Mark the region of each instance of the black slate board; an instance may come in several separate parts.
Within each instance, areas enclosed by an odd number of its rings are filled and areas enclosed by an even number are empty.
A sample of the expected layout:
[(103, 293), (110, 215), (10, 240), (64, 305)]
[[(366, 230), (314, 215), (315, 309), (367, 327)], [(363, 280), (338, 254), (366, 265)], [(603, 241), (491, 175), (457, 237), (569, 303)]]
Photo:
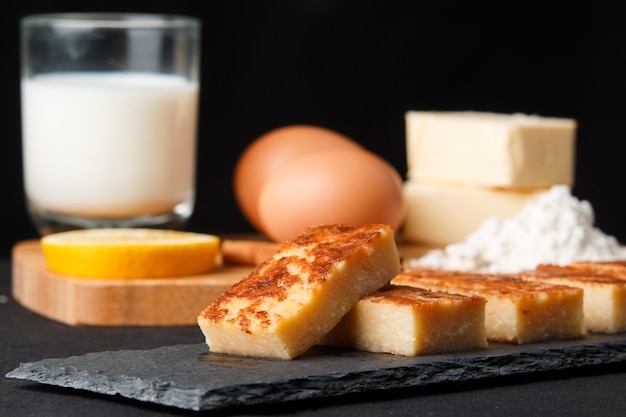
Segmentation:
[(317, 346), (298, 358), (290, 361), (239, 357), (210, 353), (205, 344), (177, 345), (148, 350), (127, 350), (92, 353), (60, 359), (46, 359), (38, 362), (24, 363), (5, 376), (110, 395), (118, 395), (132, 399), (190, 410), (210, 410), (235, 406), (264, 404), (427, 385), (437, 383), (473, 380), (485, 378), (613, 363), (626, 361), (626, 334), (614, 335), (591, 335), (586, 339), (520, 345), (491, 343), (487, 349), (461, 353), (406, 357)]

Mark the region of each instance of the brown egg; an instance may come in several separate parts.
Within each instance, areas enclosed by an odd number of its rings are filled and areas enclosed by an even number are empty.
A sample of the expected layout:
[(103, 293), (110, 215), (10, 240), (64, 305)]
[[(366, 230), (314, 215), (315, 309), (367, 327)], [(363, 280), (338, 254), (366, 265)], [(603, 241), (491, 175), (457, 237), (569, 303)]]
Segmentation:
[(301, 156), (325, 149), (336, 148), (362, 148), (358, 144), (342, 134), (326, 128), (309, 125), (291, 125), (272, 130), (258, 138), (247, 147), (237, 161), (234, 172), (234, 192), (236, 200), (242, 212), (247, 219), (257, 230), (262, 231), (262, 227), (258, 213), (258, 202), (261, 188), (274, 172), (290, 161)]
[(290, 240), (304, 231), (307, 227), (324, 224), (345, 223), (358, 226), (370, 223), (381, 223), (388, 224), (397, 231), (403, 222), (405, 214), (405, 205), (402, 190), (402, 180), (399, 174), (387, 161), (372, 153), (362, 149), (331, 149), (298, 158), (280, 168), (267, 181), (261, 191), (258, 206), (259, 214), (265, 233), (272, 239), (279, 242)]

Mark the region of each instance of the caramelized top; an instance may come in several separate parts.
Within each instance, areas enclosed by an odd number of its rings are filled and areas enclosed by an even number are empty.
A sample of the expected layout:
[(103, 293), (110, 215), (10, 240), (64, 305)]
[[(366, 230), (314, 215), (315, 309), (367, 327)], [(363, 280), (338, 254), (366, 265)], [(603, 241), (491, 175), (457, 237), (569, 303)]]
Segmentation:
[(461, 271), (452, 271), (433, 269), (417, 269), (409, 272), (401, 272), (392, 280), (392, 284), (429, 288), (437, 287), (438, 290), (451, 292), (474, 293), (482, 295), (522, 297), (530, 296), (534, 293), (544, 292), (580, 291), (580, 289), (566, 286), (533, 281), (527, 281), (515, 276), (500, 274), (486, 274)]
[(615, 260), (611, 261), (580, 261), (572, 262), (571, 266), (576, 267), (606, 268), (616, 270), (622, 270), (626, 271), (626, 260)]
[(563, 266), (548, 264), (541, 264), (535, 270), (522, 272), (518, 275), (526, 279), (540, 279), (546, 281), (564, 281), (571, 280), (581, 282), (603, 284), (611, 284), (626, 285), (626, 274), (624, 277), (614, 274), (610, 268), (597, 268), (594, 266), (587, 267), (582, 265), (572, 266)]
[(356, 228), (346, 225), (328, 225), (309, 228), (302, 234), (293, 240), (284, 244), (274, 255), (263, 262), (246, 277), (234, 285), (203, 311), (200, 316), (212, 321), (228, 320), (239, 325), (242, 331), (250, 333), (253, 326), (268, 327), (290, 309), (296, 308), (306, 302), (314, 293), (316, 288), (329, 279), (334, 270), (354, 254), (362, 250), (371, 251), (370, 243), (381, 235), (393, 233), (388, 225), (372, 224)]
[(363, 299), (374, 303), (410, 306), (429, 304), (443, 300), (451, 302), (465, 302), (469, 301), (480, 302), (484, 302), (484, 298), (477, 295), (472, 295), (450, 294), (445, 292), (433, 291), (421, 288), (398, 285), (389, 285), (363, 298)]
[(576, 261), (567, 266), (560, 266), (548, 264), (542, 264), (537, 267), (538, 270), (562, 271), (578, 275), (583, 274), (597, 276), (609, 276), (620, 279), (626, 279), (626, 261)]

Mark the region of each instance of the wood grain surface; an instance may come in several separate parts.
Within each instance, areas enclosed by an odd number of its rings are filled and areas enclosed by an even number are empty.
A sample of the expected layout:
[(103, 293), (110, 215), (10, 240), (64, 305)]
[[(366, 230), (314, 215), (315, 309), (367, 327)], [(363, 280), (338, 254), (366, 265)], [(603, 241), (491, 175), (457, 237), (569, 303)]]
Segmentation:
[(86, 279), (58, 275), (49, 271), (38, 240), (20, 242), (15, 245), (12, 252), (13, 267), (12, 280), (12, 290), (14, 298), (24, 306), (48, 318), (72, 325), (136, 326), (197, 325), (196, 319), (200, 312), (230, 286), (248, 274), (254, 267), (249, 265), (238, 265), (220, 266), (210, 273), (196, 276), (169, 278), (124, 280)]

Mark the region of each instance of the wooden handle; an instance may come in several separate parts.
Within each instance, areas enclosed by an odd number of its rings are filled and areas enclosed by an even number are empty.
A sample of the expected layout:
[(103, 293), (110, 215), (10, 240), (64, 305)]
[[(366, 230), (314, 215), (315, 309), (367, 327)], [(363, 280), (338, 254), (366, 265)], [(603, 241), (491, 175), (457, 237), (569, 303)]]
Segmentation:
[(280, 243), (261, 241), (247, 240), (236, 240), (226, 239), (222, 241), (221, 249), (224, 263), (230, 264), (251, 265), (258, 265), (273, 255), (281, 247)]

